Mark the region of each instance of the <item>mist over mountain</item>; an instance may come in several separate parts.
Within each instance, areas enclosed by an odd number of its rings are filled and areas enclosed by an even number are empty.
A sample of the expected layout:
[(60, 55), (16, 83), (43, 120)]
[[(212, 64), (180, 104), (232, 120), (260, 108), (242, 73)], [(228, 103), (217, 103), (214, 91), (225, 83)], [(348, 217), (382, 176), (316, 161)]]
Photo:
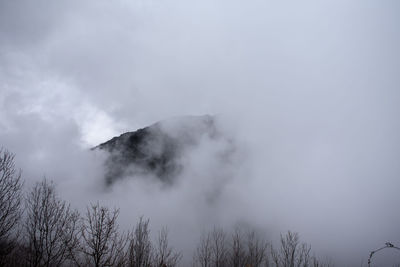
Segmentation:
[[(151, 219), (153, 237), (165, 225), (171, 232), (171, 243), (189, 258), (182, 266), (189, 266), (200, 235), (216, 226), (231, 232), (238, 224), (258, 229), (274, 244), (286, 230), (298, 232), (303, 240), (312, 245), (316, 254), (332, 258), (336, 266), (365, 266), (370, 252), (387, 242), (400, 246), (400, 213), (397, 205), (400, 201), (400, 119), (400, 1), (237, 1), (219, 0), (86, 1), (2, 0), (0, 4), (0, 146), (14, 153), (16, 168), (22, 170), (26, 194), (43, 177), (54, 181), (60, 196), (85, 215), (90, 202), (120, 208), (121, 231), (128, 231), (142, 215)], [(374, 257), (374, 266), (394, 266), (400, 259), (388, 260), (382, 251), (381, 265)], [(217, 114), (218, 116), (175, 116)]]
[(182, 173), (185, 163), (185, 155), (197, 147), (203, 140), (211, 140), (215, 141), (224, 140), (229, 142), (230, 146), (219, 154), (218, 159), (222, 165), (227, 162), (234, 151), (234, 144), (232, 140), (228, 140), (226, 136), (219, 130), (214, 116), (206, 115), (201, 116), (184, 116), (163, 120), (138, 130), (124, 133), (119, 136), (112, 139), (97, 146), (93, 150), (99, 149), (108, 152), (105, 162), (105, 181), (108, 186), (120, 179), (128, 177), (155, 177), (166, 184), (172, 184), (177, 177)]

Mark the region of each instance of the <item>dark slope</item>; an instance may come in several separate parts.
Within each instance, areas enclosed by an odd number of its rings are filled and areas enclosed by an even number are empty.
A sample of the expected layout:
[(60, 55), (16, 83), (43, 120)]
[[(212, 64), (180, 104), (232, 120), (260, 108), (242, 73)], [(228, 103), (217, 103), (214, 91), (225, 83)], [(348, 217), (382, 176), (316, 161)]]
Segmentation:
[(217, 132), (215, 124), (214, 117), (207, 115), (203, 116), (191, 116), (179, 117), (159, 122), (139, 130), (125, 133), (93, 148), (108, 151), (109, 155), (106, 161), (106, 182), (108, 186), (117, 180), (127, 176), (135, 176), (152, 175), (167, 183), (172, 183), (174, 178), (180, 173), (183, 167), (180, 162), (184, 152), (195, 146), (205, 137), (213, 139), (218, 138), (219, 134)]

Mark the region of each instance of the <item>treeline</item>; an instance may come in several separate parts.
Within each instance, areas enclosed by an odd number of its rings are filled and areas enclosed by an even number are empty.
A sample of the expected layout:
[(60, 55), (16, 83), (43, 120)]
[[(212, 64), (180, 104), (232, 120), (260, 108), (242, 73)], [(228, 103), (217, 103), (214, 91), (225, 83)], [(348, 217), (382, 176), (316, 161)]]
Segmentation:
[[(0, 149), (0, 266), (97, 266), (165, 267), (182, 266), (182, 254), (171, 247), (168, 240), (168, 231), (165, 227), (158, 233), (157, 240), (152, 241), (150, 237), (149, 219), (140, 218), (131, 231), (126, 232), (120, 231), (117, 220), (119, 213), (119, 209), (111, 209), (96, 203), (88, 206), (85, 214), (81, 214), (70, 207), (68, 203), (58, 197), (53, 183), (45, 179), (35, 184), (27, 194), (23, 194), (23, 182), (21, 176), (21, 172), (16, 170), (14, 162), (14, 155), (6, 150)], [(191, 266), (208, 267), (247, 267), (265, 266), (288, 267), (308, 267), (333, 266), (328, 263), (323, 263), (311, 254), (311, 246), (300, 242), (298, 233), (289, 232), (281, 237), (280, 244), (276, 247), (261, 238), (253, 231), (244, 231), (237, 229), (232, 233), (227, 233), (221, 228), (214, 228), (211, 232), (203, 234), (194, 253)]]

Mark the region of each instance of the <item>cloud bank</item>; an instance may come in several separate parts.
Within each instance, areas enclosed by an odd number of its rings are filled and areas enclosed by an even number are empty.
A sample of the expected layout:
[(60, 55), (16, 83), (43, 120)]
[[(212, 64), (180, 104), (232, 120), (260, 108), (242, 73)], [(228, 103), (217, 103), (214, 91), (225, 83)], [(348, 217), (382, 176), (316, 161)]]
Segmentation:
[[(400, 7), (397, 2), (354, 1), (279, 3), (264, 1), (178, 1), (70, 1), (56, 4), (45, 1), (5, 1), (0, 2), (0, 144), (14, 152), (28, 186), (45, 175), (55, 180), (62, 195), (82, 210), (88, 202), (99, 200), (121, 207), (121, 223), (127, 227), (141, 215), (150, 217), (155, 228), (168, 223), (175, 243), (182, 247), (186, 246), (195, 231), (216, 224), (230, 226), (239, 222), (246, 222), (264, 230), (274, 239), (280, 231), (296, 230), (323, 255), (329, 255), (341, 265), (360, 264), (370, 250), (387, 241), (400, 242), (398, 203), (400, 141), (399, 104), (400, 67), (398, 14)], [(166, 118), (189, 114), (218, 114), (221, 118), (220, 127), (235, 139), (240, 149), (231, 169), (213, 165), (212, 156), (224, 145), (206, 142), (187, 157), (187, 168), (179, 186), (165, 190), (144, 180), (136, 180), (119, 184), (110, 192), (105, 192), (98, 182), (103, 173), (102, 166), (103, 155), (94, 155), (88, 149), (126, 131), (135, 130)], [(215, 194), (213, 188), (223, 188)]]

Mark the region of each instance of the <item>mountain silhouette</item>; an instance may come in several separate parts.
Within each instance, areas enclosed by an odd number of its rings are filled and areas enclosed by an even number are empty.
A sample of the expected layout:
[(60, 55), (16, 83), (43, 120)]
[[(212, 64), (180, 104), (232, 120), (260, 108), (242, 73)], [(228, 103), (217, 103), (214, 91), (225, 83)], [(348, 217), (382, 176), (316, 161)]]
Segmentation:
[(116, 181), (125, 177), (145, 176), (151, 175), (170, 185), (181, 172), (184, 166), (181, 162), (184, 153), (198, 145), (203, 138), (217, 139), (223, 137), (217, 130), (214, 116), (206, 115), (202, 116), (183, 116), (161, 121), (147, 127), (131, 132), (127, 132), (121, 135), (99, 145), (93, 149), (97, 149), (108, 152), (108, 156), (105, 162), (106, 173), (105, 174), (105, 180), (107, 185), (111, 185)]

